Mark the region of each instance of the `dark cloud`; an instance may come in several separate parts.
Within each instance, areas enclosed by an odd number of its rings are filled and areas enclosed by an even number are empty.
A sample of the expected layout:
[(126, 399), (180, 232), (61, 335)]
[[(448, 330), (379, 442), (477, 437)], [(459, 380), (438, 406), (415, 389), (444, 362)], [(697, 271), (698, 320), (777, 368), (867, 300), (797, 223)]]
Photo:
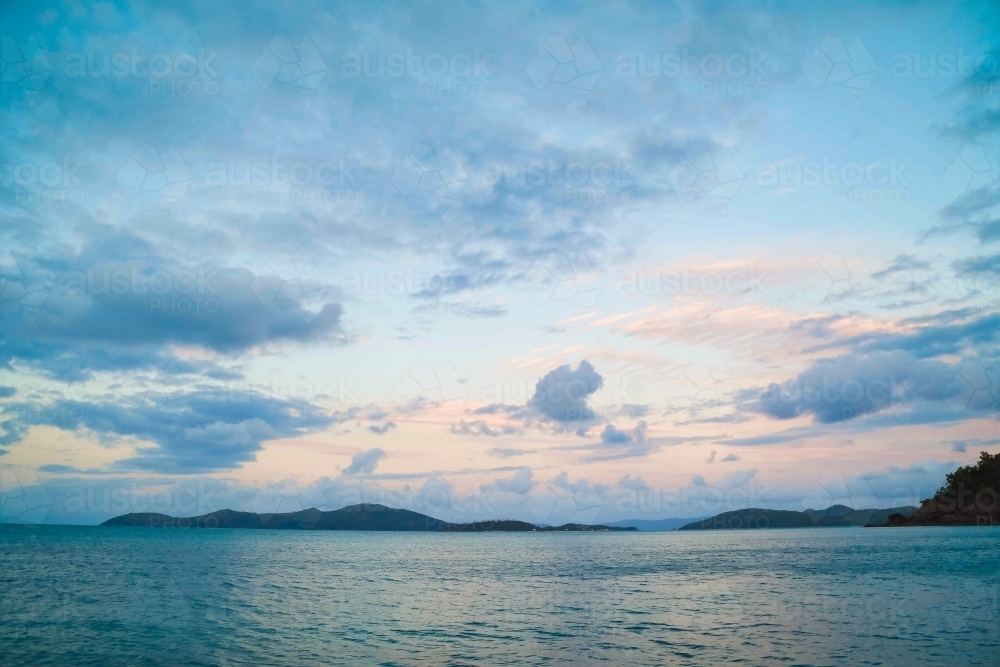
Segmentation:
[(16, 403), (5, 406), (3, 412), (11, 418), (3, 424), (9, 436), (18, 441), (42, 415), (44, 423), (67, 431), (91, 431), (104, 440), (126, 437), (154, 443), (138, 445), (135, 457), (115, 462), (113, 467), (122, 470), (139, 470), (181, 474), (230, 470), (254, 460), (264, 441), (285, 437), (293, 437), (320, 430), (335, 421), (314, 405), (300, 400), (282, 400), (251, 391), (199, 391), (171, 394), (155, 404), (141, 397), (123, 397), (116, 401), (98, 402), (59, 400), (44, 406)]
[(347, 475), (364, 474), (370, 474), (374, 472), (377, 467), (380, 460), (386, 456), (386, 452), (382, 449), (377, 447), (359, 453), (354, 456), (348, 467), (343, 470), (343, 474)]
[(618, 429), (609, 423), (601, 434), (601, 439), (604, 444), (624, 444), (632, 442), (632, 436), (628, 433)]
[(535, 453), (538, 450), (533, 450), (510, 448), (501, 448), (494, 448), (486, 452), (487, 455), (497, 458), (512, 458), (523, 455)]
[(388, 431), (397, 427), (395, 423), (391, 421), (388, 421), (382, 424), (377, 424), (369, 425), (368, 429), (373, 433), (380, 435), (383, 435), (388, 432)]
[(45, 465), (38, 466), (37, 471), (54, 474), (76, 474), (85, 472), (73, 466), (60, 464), (47, 464)]
[(636, 418), (646, 416), (650, 411), (650, 406), (643, 404), (622, 404), (619, 409), (619, 411), (622, 416)]
[(975, 274), (988, 273), (992, 274), (990, 282), (990, 287), (995, 286), (1000, 276), (1000, 254), (997, 255), (972, 257), (955, 261), (952, 266), (958, 274), (962, 276), (971, 276)]
[(512, 416), (519, 417), (524, 416), (526, 410), (524, 406), (498, 403), (494, 403), (473, 410), (471, 414), (478, 415), (490, 415), (502, 413)]
[(992, 219), (994, 220), (985, 221), (980, 224), (977, 230), (977, 235), (981, 243), (986, 244), (1000, 239), (1000, 219)]
[(967, 309), (962, 311), (950, 311), (917, 320), (901, 322), (905, 324), (924, 324), (905, 333), (891, 333), (879, 332), (867, 333), (838, 340), (822, 347), (847, 347), (862, 353), (881, 351), (905, 351), (919, 358), (927, 358), (941, 355), (980, 354), (989, 354), (1000, 337), (1000, 314), (990, 313), (978, 316), (979, 311)]
[[(903, 350), (862, 354), (848, 354), (832, 359), (820, 360), (791, 380), (780, 384), (772, 383), (749, 408), (777, 419), (788, 419), (808, 413), (818, 422), (826, 424), (844, 421), (879, 411), (921, 402), (961, 401), (965, 386), (963, 379), (966, 369), (939, 361), (922, 359)], [(988, 382), (988, 375), (980, 364), (973, 362), (971, 370), (980, 370)]]
[[(490, 260), (484, 255), (480, 254), (473, 257), (467, 257), (469, 266), (460, 270), (434, 275), (413, 296), (424, 299), (438, 299), (442, 297), (480, 289), (498, 284), (507, 279), (506, 270), (510, 267), (506, 261), (496, 260)], [(482, 259), (482, 264), (474, 265), (475, 257)]]
[(900, 254), (886, 267), (879, 271), (872, 273), (872, 278), (877, 279), (881, 279), (889, 277), (900, 272), (919, 271), (926, 271), (932, 268), (931, 262), (919, 259), (912, 255)]
[(586, 404), (587, 398), (596, 392), (603, 385), (603, 379), (588, 361), (582, 360), (575, 371), (570, 365), (563, 365), (549, 372), (537, 383), (533, 397), (528, 402), (528, 406), (535, 408), (546, 417), (558, 422), (588, 421), (595, 418), (595, 414)]
[(1000, 60), (1000, 48), (980, 54), (975, 60), (975, 65), (970, 73), (957, 87), (957, 92), (962, 93), (963, 101), (958, 119), (944, 126), (941, 131), (944, 136), (959, 137), (968, 141), (974, 141), (983, 137), (1000, 131), (1000, 109), (993, 102), (993, 93), (1000, 84), (1000, 69), (997, 64)]
[(1000, 189), (994, 188), (982, 188), (966, 191), (941, 210), (942, 217), (949, 222), (962, 224), (970, 221), (983, 222), (990, 222), (983, 218), (998, 205), (1000, 205)]
[(989, 447), (993, 447), (1000, 444), (1000, 439), (990, 439), (970, 438), (972, 439), (954, 440), (950, 441), (951, 451), (962, 453), (967, 452), (970, 448), (974, 451), (982, 451)]
[(625, 445), (633, 443), (644, 443), (647, 439), (646, 432), (647, 426), (645, 421), (640, 421), (635, 428), (629, 431), (621, 430), (610, 424), (606, 425), (605, 429), (601, 432), (601, 442), (607, 445)]
[(632, 430), (623, 430), (616, 427), (612, 424), (607, 424), (600, 435), (601, 440), (599, 444), (585, 446), (578, 449), (590, 449), (593, 453), (584, 458), (588, 461), (602, 461), (625, 458), (642, 457), (656, 451), (662, 446), (676, 444), (671, 438), (649, 438), (647, 434), (647, 425), (645, 421), (639, 421)]
[(341, 306), (336, 303), (320, 303), (313, 310), (296, 300), (270, 297), (275, 278), (259, 278), (246, 269), (189, 268), (106, 263), (96, 268), (63, 272), (39, 308), (5, 304), (0, 310), (0, 328), (6, 333), (0, 343), (0, 366), (8, 368), (15, 362), (44, 371), (58, 379), (72, 381), (86, 379), (92, 372), (157, 367), (172, 363), (182, 372), (210, 371), (216, 378), (239, 377), (238, 372), (215, 367), (209, 362), (190, 362), (177, 359), (166, 349), (172, 346), (193, 346), (221, 354), (241, 353), (257, 345), (281, 341), (306, 342), (333, 337), (340, 332)]
[(501, 306), (495, 304), (460, 301), (435, 300), (426, 302), (415, 310), (419, 313), (428, 313), (432, 312), (449, 313), (457, 316), (471, 319), (482, 318), (498, 318), (507, 314), (507, 310)]
[(453, 434), (496, 437), (503, 435), (513, 435), (521, 432), (519, 429), (512, 426), (506, 425), (494, 428), (489, 426), (484, 420), (476, 420), (471, 422), (461, 421), (455, 425), (451, 425), (450, 432)]

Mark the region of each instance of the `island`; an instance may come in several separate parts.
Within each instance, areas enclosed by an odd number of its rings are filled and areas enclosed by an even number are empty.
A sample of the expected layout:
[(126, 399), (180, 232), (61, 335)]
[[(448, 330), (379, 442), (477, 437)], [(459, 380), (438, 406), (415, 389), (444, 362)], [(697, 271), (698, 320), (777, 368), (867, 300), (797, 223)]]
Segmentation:
[(930, 498), (923, 500), (920, 507), (910, 515), (894, 514), (889, 517), (888, 525), (893, 527), (906, 526), (989, 526), (1000, 525), (1000, 512), (998, 508), (998, 490), (1000, 486), (1000, 454), (991, 455), (983, 450), (977, 464), (959, 467), (955, 472), (946, 475), (946, 483)]
[(916, 506), (906, 506), (887, 509), (866, 509), (856, 510), (848, 506), (837, 504), (823, 510), (808, 509), (802, 512), (794, 511), (753, 508), (725, 512), (709, 518), (681, 526), (678, 530), (722, 530), (800, 528), (851, 527), (888, 525), (890, 516), (908, 516), (917, 510)]
[(544, 526), (522, 521), (507, 519), (466, 523), (451, 523), (409, 510), (391, 508), (378, 504), (355, 504), (334, 511), (323, 511), (313, 508), (287, 513), (254, 513), (227, 509), (192, 517), (175, 517), (158, 513), (131, 513), (115, 517), (99, 524), (103, 526), (121, 526), (159, 528), (210, 528), (313, 530), (399, 531), (466, 532), (585, 532), (636, 531), (635, 527), (624, 527), (570, 523), (558, 526)]

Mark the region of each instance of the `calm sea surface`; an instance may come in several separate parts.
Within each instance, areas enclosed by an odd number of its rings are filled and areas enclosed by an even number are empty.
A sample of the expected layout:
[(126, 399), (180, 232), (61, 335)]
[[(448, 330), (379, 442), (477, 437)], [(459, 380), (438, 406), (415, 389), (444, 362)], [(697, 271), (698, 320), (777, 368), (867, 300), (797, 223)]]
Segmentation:
[(0, 526), (0, 665), (567, 665), (603, 663), (610, 665), (964, 665), (1000, 663), (1000, 529), (825, 529), (746, 532), (606, 534), (431, 534)]

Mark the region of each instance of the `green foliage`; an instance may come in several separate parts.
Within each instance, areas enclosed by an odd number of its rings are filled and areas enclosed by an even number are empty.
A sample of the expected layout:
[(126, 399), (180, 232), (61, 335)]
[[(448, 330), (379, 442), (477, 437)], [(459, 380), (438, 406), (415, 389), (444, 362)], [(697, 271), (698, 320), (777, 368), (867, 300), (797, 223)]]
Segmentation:
[(1000, 454), (992, 455), (984, 451), (980, 455), (979, 461), (975, 464), (961, 467), (946, 476), (946, 484), (938, 490), (934, 497), (923, 501), (921, 509), (950, 511), (956, 509), (963, 511), (972, 509), (990, 511), (996, 510), (997, 501), (997, 491), (1000, 487)]

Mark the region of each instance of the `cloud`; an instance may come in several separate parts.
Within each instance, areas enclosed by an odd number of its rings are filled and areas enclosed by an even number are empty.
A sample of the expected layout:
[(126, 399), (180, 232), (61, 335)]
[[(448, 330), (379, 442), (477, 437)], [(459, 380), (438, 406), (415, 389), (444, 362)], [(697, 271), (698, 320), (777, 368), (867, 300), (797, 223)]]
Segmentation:
[(364, 474), (370, 474), (374, 472), (377, 467), (380, 460), (388, 454), (382, 449), (378, 447), (360, 452), (353, 457), (351, 462), (348, 467), (343, 470), (343, 474), (347, 475)]
[(14, 387), (0, 386), (0, 398), (8, 398), (15, 395), (17, 393), (17, 389)]
[(651, 490), (651, 488), (642, 477), (632, 477), (631, 474), (626, 474), (618, 480), (617, 485), (622, 488), (638, 492), (646, 492)]
[(493, 403), (473, 410), (472, 414), (480, 415), (487, 414), (496, 414), (499, 412), (514, 412), (523, 410), (522, 406), (511, 405), (499, 403)]
[(1000, 111), (985, 92), (994, 90), (1000, 82), (1000, 74), (996, 65), (1000, 55), (1000, 48), (979, 55), (977, 64), (959, 86), (959, 90), (965, 94), (964, 104), (961, 110), (959, 119), (942, 127), (940, 132), (947, 137), (958, 137), (970, 141), (974, 141), (983, 137), (1000, 131)]
[(116, 461), (112, 467), (121, 470), (137, 470), (179, 474), (231, 470), (253, 460), (265, 441), (285, 437), (293, 437), (317, 431), (333, 423), (334, 419), (307, 401), (275, 398), (253, 391), (216, 392), (209, 390), (196, 390), (189, 393), (177, 392), (160, 396), (154, 401), (142, 396), (125, 396), (106, 402), (59, 399), (47, 405), (17, 403), (5, 405), (2, 412), (13, 417), (3, 424), (12, 440), (20, 440), (32, 424), (31, 416), (42, 410), (54, 417), (46, 424), (68, 431), (90, 431), (102, 439), (133, 438), (139, 441), (134, 457)]
[(505, 261), (495, 261), (491, 262), (482, 255), (478, 255), (479, 259), (485, 262), (483, 266), (469, 267), (474, 270), (465, 269), (432, 276), (422, 289), (413, 295), (418, 298), (429, 299), (439, 299), (446, 296), (479, 289), (497, 284), (506, 278), (504, 270), (510, 265)]
[(513, 435), (522, 431), (512, 426), (506, 425), (495, 428), (490, 427), (484, 420), (476, 420), (469, 422), (463, 421), (451, 426), (450, 433), (462, 435), (498, 437), (504, 435)]
[(730, 453), (720, 461), (725, 462), (735, 462), (740, 460), (740, 456), (734, 453)]
[(882, 470), (863, 473), (847, 478), (847, 487), (862, 485), (875, 498), (875, 502), (882, 506), (918, 505), (922, 498), (930, 497), (937, 489), (945, 483), (945, 476), (955, 470), (961, 464), (954, 461), (942, 462), (931, 460), (904, 468), (892, 466)]
[(970, 353), (989, 353), (1000, 338), (1000, 314), (990, 314), (977, 316), (974, 310), (967, 309), (956, 311), (947, 311), (917, 320), (903, 321), (903, 325), (911, 325), (910, 330), (903, 333), (872, 332), (844, 338), (823, 346), (823, 348), (846, 347), (858, 353), (881, 351), (905, 351), (919, 358)]
[(715, 462), (717, 453), (715, 450), (712, 450), (709, 457), (705, 459), (705, 462), (710, 464)]
[(209, 444), (220, 450), (236, 448), (246, 448), (253, 440), (258, 442), (277, 437), (277, 432), (261, 419), (248, 419), (238, 423), (217, 422), (203, 426), (184, 429), (184, 436), (189, 442)]
[(900, 254), (886, 267), (879, 271), (872, 273), (872, 278), (879, 280), (890, 277), (901, 272), (922, 271), (926, 271), (931, 270), (932, 266), (928, 261), (919, 259), (913, 255), (904, 254)]
[(378, 435), (383, 435), (388, 432), (388, 431), (397, 427), (395, 423), (391, 421), (388, 421), (380, 425), (376, 424), (368, 426), (369, 431)]
[(953, 264), (955, 271), (962, 276), (972, 276), (985, 273), (995, 275), (989, 276), (994, 279), (991, 283), (996, 281), (996, 275), (1000, 273), (1000, 254), (989, 256), (980, 256), (967, 258), (960, 260), (956, 260)]
[[(499, 479), (494, 482), (492, 487), (499, 491), (513, 493), (521, 495), (527, 494), (535, 484), (532, 480), (532, 470), (528, 468), (523, 468), (518, 471), (509, 479)], [(483, 490), (489, 490), (489, 485)]]
[(974, 451), (983, 451), (988, 447), (992, 447), (1000, 444), (1000, 439), (988, 439), (972, 438), (970, 439), (954, 440), (950, 441), (951, 447), (951, 451), (961, 453), (966, 453), (970, 448)]
[(519, 449), (513, 448), (494, 448), (487, 451), (486, 454), (496, 458), (503, 458), (505, 459), (534, 453), (538, 450)]
[(675, 439), (667, 437), (649, 438), (647, 432), (647, 425), (645, 421), (639, 421), (632, 430), (622, 430), (611, 424), (607, 424), (601, 434), (601, 443), (579, 447), (567, 447), (567, 449), (579, 449), (590, 450), (594, 452), (583, 459), (589, 462), (638, 457), (642, 457), (658, 450), (661, 446), (679, 444)]
[(707, 498), (711, 497), (711, 493), (706, 493), (709, 489), (713, 492), (724, 492), (744, 487), (757, 477), (757, 468), (733, 471), (722, 476), (717, 482), (711, 483), (701, 474), (694, 475), (686, 489), (693, 491), (697, 497)]
[(645, 421), (639, 421), (636, 427), (630, 431), (621, 430), (610, 424), (606, 425), (604, 430), (601, 434), (601, 441), (606, 445), (624, 445), (634, 443), (644, 443), (647, 439), (647, 426)]
[(609, 423), (601, 434), (601, 439), (604, 444), (623, 444), (632, 442), (632, 436), (628, 433), (618, 429)]
[(223, 355), (239, 354), (266, 343), (286, 341), (298, 343), (329, 339), (340, 334), (341, 305), (333, 302), (315, 304), (315, 310), (296, 300), (283, 299), (261, 302), (261, 280), (246, 269), (187, 267), (168, 263), (110, 262), (75, 269), (81, 258), (74, 258), (73, 264), (51, 260), (58, 278), (40, 308), (0, 308), (0, 327), (6, 334), (0, 345), (0, 367), (12, 368), (13, 361), (38, 369), (67, 382), (87, 379), (96, 371), (124, 371), (172, 364), (189, 372), (204, 370), (221, 371), (205, 360), (197, 363), (176, 358), (170, 350), (176, 346), (194, 347)]
[(847, 354), (836, 358), (820, 360), (791, 380), (781, 384), (773, 383), (759, 397), (752, 409), (777, 419), (789, 419), (805, 414), (811, 415), (817, 422), (826, 424), (848, 420), (894, 406), (919, 400), (932, 402), (947, 399), (950, 393), (958, 390), (954, 382), (958, 369), (939, 361), (920, 359), (905, 351), (892, 351), (863, 354)]
[(993, 219), (980, 223), (977, 231), (977, 235), (981, 243), (985, 244), (1000, 240), (1000, 219)]
[(587, 398), (596, 392), (603, 385), (603, 379), (588, 361), (582, 360), (575, 371), (570, 365), (559, 366), (541, 378), (536, 385), (534, 394), (528, 402), (528, 406), (535, 408), (547, 418), (559, 422), (587, 421), (595, 418), (595, 414), (586, 404)]

